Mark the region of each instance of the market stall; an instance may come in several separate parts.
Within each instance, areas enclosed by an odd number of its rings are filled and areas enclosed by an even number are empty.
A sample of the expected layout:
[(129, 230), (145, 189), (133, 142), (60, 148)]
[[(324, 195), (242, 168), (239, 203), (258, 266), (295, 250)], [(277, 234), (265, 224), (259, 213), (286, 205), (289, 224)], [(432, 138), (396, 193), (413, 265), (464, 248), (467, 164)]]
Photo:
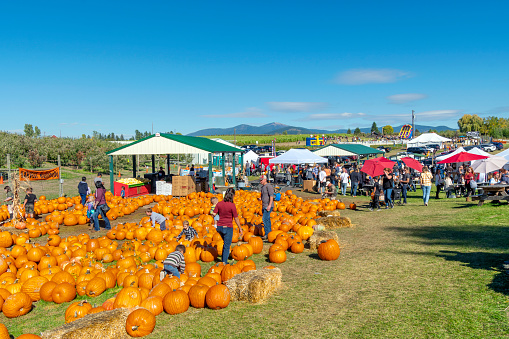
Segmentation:
[(129, 178), (125, 179), (121, 179), (114, 182), (113, 186), (114, 192), (116, 192), (119, 197), (123, 187), (125, 190), (125, 197), (133, 197), (137, 196), (151, 193), (151, 189), (149, 181), (141, 181), (137, 179), (133, 178)]

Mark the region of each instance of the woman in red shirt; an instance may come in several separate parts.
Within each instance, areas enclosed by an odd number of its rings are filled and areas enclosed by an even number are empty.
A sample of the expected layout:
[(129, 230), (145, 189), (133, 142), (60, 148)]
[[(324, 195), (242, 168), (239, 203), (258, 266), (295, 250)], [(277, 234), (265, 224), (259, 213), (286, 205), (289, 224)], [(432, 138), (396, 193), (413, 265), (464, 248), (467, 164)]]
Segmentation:
[(466, 172), (465, 177), (464, 175), (466, 189), (467, 193), (467, 197), (471, 196), (469, 195), (475, 193), (474, 189), (471, 186), (470, 182), (473, 180), (474, 180), (474, 173), (472, 167), (468, 167)]
[(240, 235), (242, 235), (242, 230), (238, 216), (235, 204), (233, 202), (235, 191), (233, 188), (228, 188), (224, 196), (223, 201), (219, 202), (216, 206), (213, 212), (213, 216), (219, 215), (219, 219), (217, 223), (217, 231), (221, 236), (224, 242), (222, 254), (222, 260), (224, 264), (228, 264), (228, 260), (233, 234), (233, 221), (234, 219), (239, 229)]

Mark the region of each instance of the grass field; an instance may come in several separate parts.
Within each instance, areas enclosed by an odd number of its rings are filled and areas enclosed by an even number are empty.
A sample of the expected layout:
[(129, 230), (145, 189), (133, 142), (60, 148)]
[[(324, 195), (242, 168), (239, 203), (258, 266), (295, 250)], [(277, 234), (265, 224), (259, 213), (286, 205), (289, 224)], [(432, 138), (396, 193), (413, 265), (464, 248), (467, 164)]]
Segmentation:
[[(419, 192), (410, 194), (408, 205), (373, 213), (366, 209), (367, 198), (344, 198), (345, 202), (355, 201), (359, 207), (357, 211), (345, 210), (343, 215), (350, 217), (355, 224), (353, 228), (337, 230), (342, 250), (340, 258), (332, 263), (318, 260), (316, 254), (309, 251), (297, 255), (289, 253), (287, 261), (279, 266), (283, 273), (284, 288), (263, 304), (253, 305), (243, 302), (232, 302), (228, 308), (220, 311), (190, 308), (186, 313), (175, 316), (163, 314), (157, 317), (156, 329), (150, 338), (184, 338), (316, 338), (396, 338), (419, 337), (446, 338), (499, 338), (509, 336), (509, 327), (507, 315), (509, 288), (508, 276), (501, 268), (504, 261), (509, 259), (508, 204), (487, 204), (480, 207), (463, 199), (439, 200), (431, 199), (428, 207), (423, 207)], [(38, 301), (35, 309), (27, 315), (17, 319), (0, 318), (14, 335), (30, 332), (37, 333), (63, 324), (63, 313), (68, 304), (58, 305)], [(252, 258), (258, 266), (267, 266), (267, 244), (264, 252)], [(116, 293), (115, 288), (89, 302), (99, 304)], [(142, 214), (137, 213), (133, 218), (138, 221)], [(202, 273), (211, 265), (203, 264)], [(64, 229), (64, 233), (81, 231)]]

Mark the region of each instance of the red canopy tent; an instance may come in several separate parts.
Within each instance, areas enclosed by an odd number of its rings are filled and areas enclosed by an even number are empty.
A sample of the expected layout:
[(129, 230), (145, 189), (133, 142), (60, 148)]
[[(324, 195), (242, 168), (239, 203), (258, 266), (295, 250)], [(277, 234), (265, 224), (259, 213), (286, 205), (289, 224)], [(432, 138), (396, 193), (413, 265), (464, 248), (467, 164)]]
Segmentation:
[(489, 157), (487, 156), (486, 156), (474, 154), (467, 152), (460, 152), (456, 154), (437, 163), (439, 164), (464, 162), (467, 162), (475, 160), (485, 159)]

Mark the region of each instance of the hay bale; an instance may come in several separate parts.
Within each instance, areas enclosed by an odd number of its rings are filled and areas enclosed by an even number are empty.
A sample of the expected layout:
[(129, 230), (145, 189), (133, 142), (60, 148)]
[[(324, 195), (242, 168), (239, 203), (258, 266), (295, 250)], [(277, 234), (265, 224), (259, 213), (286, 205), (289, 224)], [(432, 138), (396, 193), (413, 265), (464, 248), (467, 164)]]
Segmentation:
[(331, 229), (347, 227), (352, 227), (352, 223), (350, 218), (346, 217), (332, 216), (328, 217), (324, 217), (316, 219), (317, 226), (318, 225), (322, 225), (327, 229)]
[(335, 240), (339, 243), (338, 237), (336, 232), (332, 231), (315, 231), (312, 236), (308, 239), (306, 245), (309, 249), (314, 251), (317, 250), (318, 246), (322, 241), (326, 241), (330, 239), (334, 239)]
[(245, 272), (237, 275), (225, 283), (230, 292), (232, 301), (248, 301), (252, 303), (258, 303), (265, 300), (275, 291), (281, 286), (281, 282), (282, 274), (279, 268), (273, 269), (262, 269)]
[(126, 320), (130, 312), (130, 310), (126, 308), (120, 308), (114, 310), (88, 315), (82, 318), (52, 330), (45, 331), (41, 335), (43, 339), (128, 339), (132, 338), (128, 334), (125, 329)]
[(332, 211), (324, 210), (320, 211), (316, 214), (321, 217), (326, 217), (333, 216), (340, 217), (340, 211), (341, 210), (337, 209)]

